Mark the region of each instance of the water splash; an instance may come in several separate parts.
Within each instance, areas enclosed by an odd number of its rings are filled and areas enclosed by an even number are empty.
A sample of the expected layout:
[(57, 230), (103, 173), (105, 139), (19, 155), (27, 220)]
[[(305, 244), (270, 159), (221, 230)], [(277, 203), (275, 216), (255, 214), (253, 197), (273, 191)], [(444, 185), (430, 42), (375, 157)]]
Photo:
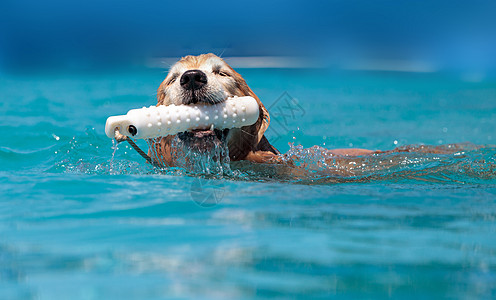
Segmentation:
[[(190, 148), (179, 138), (171, 140), (175, 155), (175, 167), (156, 167), (147, 163), (126, 143), (118, 144), (100, 136), (92, 129), (86, 131), (84, 135), (74, 137), (67, 143), (55, 150), (55, 157), (46, 171), (103, 175), (135, 174), (139, 175), (154, 174), (216, 178), (249, 181), (272, 181), (305, 184), (323, 184), (365, 182), (452, 183), (496, 183), (496, 147), (484, 147), (471, 144), (460, 144), (436, 146), (415, 145), (402, 147), (389, 151), (363, 156), (337, 156), (325, 148), (318, 146), (305, 148), (301, 145), (290, 144), (290, 149), (280, 156), (282, 164), (258, 164), (245, 161), (230, 162), (227, 144), (220, 143), (209, 149)], [(160, 162), (160, 156), (153, 145), (159, 140), (148, 140), (151, 158), (156, 162)]]
[(300, 145), (290, 144), (290, 150), (283, 155), (285, 162), (292, 168), (293, 180), (311, 184), (316, 183), (349, 182), (378, 181), (398, 182), (403, 181), (414, 182), (445, 183), (450, 182), (467, 183), (494, 182), (496, 178), (496, 148), (479, 146), (468, 143), (463, 144), (453, 144), (437, 146), (415, 145), (400, 147), (390, 151), (379, 152), (371, 155), (355, 156), (340, 156), (334, 155), (327, 149), (317, 146), (305, 149)]
[[(139, 157), (130, 148), (126, 143), (117, 144), (114, 140), (103, 138), (92, 128), (85, 131), (84, 135), (72, 137), (67, 143), (62, 145), (55, 153), (55, 163), (46, 171), (53, 172), (60, 172), (80, 174), (101, 175), (142, 174), (154, 174), (158, 172), (150, 165), (142, 162)], [(118, 150), (124, 150), (123, 152)]]
[[(171, 141), (172, 154), (174, 158), (174, 169), (180, 169), (191, 175), (199, 175), (215, 177), (220, 177), (225, 176), (230, 177), (234, 175), (234, 174), (230, 167), (229, 151), (226, 142), (212, 143), (212, 147), (201, 148), (195, 147), (191, 147), (181, 139), (176, 136)], [(162, 155), (156, 145), (160, 143), (160, 138), (156, 139), (151, 139), (147, 140), (152, 160), (162, 166), (166, 164), (163, 163)], [(168, 172), (171, 168), (165, 166), (160, 168), (164, 172)]]
[(247, 162), (238, 162), (232, 163), (232, 168), (244, 175), (244, 179), (253, 180), (270, 181), (274, 180), (292, 183), (309, 184), (324, 184), (370, 182), (396, 183), (400, 182), (409, 183), (470, 183), (474, 184), (485, 183), (496, 183), (496, 147), (484, 147), (471, 144), (459, 144), (436, 146), (414, 145), (402, 147), (389, 151), (379, 152), (371, 155), (355, 156), (341, 156), (335, 155), (327, 149), (319, 146), (305, 148), (301, 145), (295, 145), (291, 143), (289, 151), (281, 155), (282, 164), (254, 164)]

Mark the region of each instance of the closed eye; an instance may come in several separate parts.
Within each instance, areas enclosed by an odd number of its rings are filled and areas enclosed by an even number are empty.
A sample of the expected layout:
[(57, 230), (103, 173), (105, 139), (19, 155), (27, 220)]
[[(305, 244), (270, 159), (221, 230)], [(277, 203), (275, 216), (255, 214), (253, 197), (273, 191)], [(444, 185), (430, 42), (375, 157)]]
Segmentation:
[(219, 66), (215, 66), (212, 71), (215, 75), (217, 75), (221, 76), (226, 77), (230, 76), (229, 73), (226, 72), (220, 69), (222, 68)]
[(213, 73), (220, 76), (226, 77), (231, 76), (228, 73), (220, 70), (213, 70)]
[(169, 85), (175, 82), (178, 77), (178, 74), (173, 74), (171, 78), (166, 82), (166, 85)]

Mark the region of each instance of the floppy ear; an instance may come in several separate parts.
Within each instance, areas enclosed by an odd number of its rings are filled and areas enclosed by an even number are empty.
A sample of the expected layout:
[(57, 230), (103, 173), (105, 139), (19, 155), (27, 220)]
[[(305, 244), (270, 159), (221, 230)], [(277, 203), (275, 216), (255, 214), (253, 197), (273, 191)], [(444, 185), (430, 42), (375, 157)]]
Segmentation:
[(268, 112), (258, 97), (250, 88), (240, 74), (230, 67), (230, 68), (236, 83), (236, 87), (241, 91), (243, 95), (253, 97), (257, 102), (259, 106), (259, 118), (256, 123), (251, 126), (256, 126), (256, 130), (250, 130), (257, 133), (256, 142), (258, 144), (262, 138), (270, 123), (270, 117)]
[(232, 160), (240, 160), (245, 158), (250, 151), (269, 151), (275, 154), (279, 154), (279, 151), (272, 146), (265, 137), (264, 134), (270, 123), (270, 117), (267, 110), (258, 97), (248, 86), (239, 73), (230, 68), (236, 83), (236, 88), (244, 95), (253, 97), (257, 102), (259, 106), (259, 117), (256, 123), (250, 126), (245, 126), (238, 129), (231, 129), (231, 137), (229, 141), (229, 152)]
[(248, 86), (249, 93), (248, 91), (248, 95), (254, 98), (257, 102), (259, 106), (259, 117), (257, 121), (254, 125), (251, 125), (256, 127), (255, 131), (257, 136), (256, 137), (256, 143), (258, 144), (262, 139), (266, 130), (267, 130), (270, 123), (270, 117), (268, 111), (259, 99), (249, 87)]
[(274, 154), (281, 154), (275, 147), (270, 144), (268, 140), (264, 135), (270, 123), (270, 116), (266, 108), (255, 94), (249, 88), (250, 96), (256, 99), (256, 100), (259, 105), (259, 118), (256, 124), (256, 136), (257, 140), (255, 149), (252, 151), (268, 151)]

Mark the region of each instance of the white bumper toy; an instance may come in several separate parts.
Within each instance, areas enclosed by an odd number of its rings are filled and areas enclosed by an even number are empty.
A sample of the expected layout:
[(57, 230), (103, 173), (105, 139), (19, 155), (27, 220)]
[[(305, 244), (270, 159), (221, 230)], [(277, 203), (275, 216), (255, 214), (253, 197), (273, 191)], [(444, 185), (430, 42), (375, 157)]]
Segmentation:
[(254, 124), (257, 120), (259, 116), (259, 107), (257, 101), (253, 98), (249, 96), (243, 97), (232, 97), (221, 103), (213, 105), (208, 104), (155, 106), (146, 107), (130, 110), (126, 115), (112, 116), (107, 119), (106, 123), (105, 132), (109, 138), (114, 138), (116, 129), (122, 134), (131, 138), (138, 139), (145, 139), (177, 134), (178, 133), (197, 129), (204, 130), (215, 128), (220, 129), (237, 128)]

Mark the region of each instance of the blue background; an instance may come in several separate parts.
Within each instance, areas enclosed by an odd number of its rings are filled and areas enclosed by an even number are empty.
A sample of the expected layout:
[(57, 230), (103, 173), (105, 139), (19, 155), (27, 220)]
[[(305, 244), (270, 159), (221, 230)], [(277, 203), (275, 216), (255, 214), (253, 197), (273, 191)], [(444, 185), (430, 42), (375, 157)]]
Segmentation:
[(0, 62), (4, 69), (32, 69), (36, 67), (92, 68), (118, 64), (139, 64), (151, 57), (173, 57), (210, 52), (227, 56), (299, 56), (316, 58), (328, 66), (344, 60), (369, 59), (382, 59), (426, 61), (442, 69), (487, 72), (493, 70), (496, 65), (496, 17), (496, 2), (488, 0), (462, 1), (337, 1), (254, 1), (246, 2), (224, 1), (103, 1), (60, 1), (6, 0), (0, 5)]

